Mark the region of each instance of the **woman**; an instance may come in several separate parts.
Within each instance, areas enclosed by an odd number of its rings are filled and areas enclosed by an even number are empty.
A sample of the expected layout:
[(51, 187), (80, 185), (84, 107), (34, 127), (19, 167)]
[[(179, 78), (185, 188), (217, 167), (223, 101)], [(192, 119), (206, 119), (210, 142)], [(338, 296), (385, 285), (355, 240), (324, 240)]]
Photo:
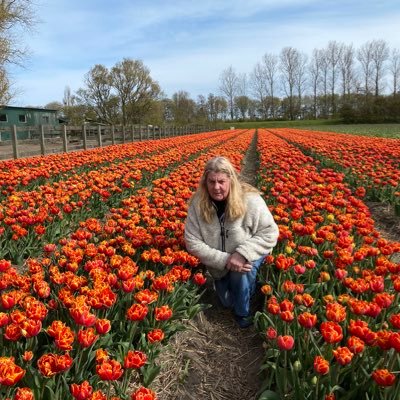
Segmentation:
[(250, 326), (250, 298), (255, 289), (256, 278), (257, 272), (265, 256), (270, 253), (277, 242), (279, 230), (265, 202), (255, 188), (239, 180), (236, 170), (226, 157), (214, 157), (207, 162), (198, 189), (190, 201), (185, 227), (185, 241), (187, 250), (199, 259), (201, 263), (205, 265), (215, 281), (215, 289), (223, 307), (232, 308), (239, 326), (243, 328)]

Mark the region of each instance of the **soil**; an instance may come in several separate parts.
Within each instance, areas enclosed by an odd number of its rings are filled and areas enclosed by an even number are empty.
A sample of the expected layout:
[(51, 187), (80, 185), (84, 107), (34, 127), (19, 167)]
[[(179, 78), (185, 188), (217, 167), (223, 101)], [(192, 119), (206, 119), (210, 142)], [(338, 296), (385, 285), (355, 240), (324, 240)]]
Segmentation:
[[(175, 335), (163, 352), (160, 357), (162, 369), (152, 386), (161, 400), (255, 400), (259, 398), (259, 393), (264, 377), (259, 373), (263, 360), (263, 339), (253, 326), (246, 329), (240, 329), (236, 324), (230, 311), (223, 309), (218, 300), (212, 286), (211, 276), (207, 282), (202, 302), (211, 306), (200, 313), (195, 319), (187, 323), (187, 330)], [(372, 218), (376, 221), (376, 228), (383, 238), (393, 241), (400, 241), (400, 217), (395, 216), (393, 207), (379, 203), (369, 202), (369, 206)], [(256, 144), (254, 140), (243, 162), (242, 177), (248, 182), (254, 184), (257, 163)], [(253, 312), (262, 308), (262, 298), (256, 298), (252, 306)], [(394, 261), (399, 262), (400, 254), (396, 254)]]

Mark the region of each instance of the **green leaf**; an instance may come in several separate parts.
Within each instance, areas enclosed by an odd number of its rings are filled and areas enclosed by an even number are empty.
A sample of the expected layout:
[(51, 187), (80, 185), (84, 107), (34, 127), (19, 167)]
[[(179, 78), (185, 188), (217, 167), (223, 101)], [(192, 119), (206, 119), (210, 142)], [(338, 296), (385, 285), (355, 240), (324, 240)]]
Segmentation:
[(150, 385), (151, 383), (159, 373), (161, 368), (160, 366), (153, 364), (147, 366), (142, 368), (143, 374), (143, 385), (146, 387)]

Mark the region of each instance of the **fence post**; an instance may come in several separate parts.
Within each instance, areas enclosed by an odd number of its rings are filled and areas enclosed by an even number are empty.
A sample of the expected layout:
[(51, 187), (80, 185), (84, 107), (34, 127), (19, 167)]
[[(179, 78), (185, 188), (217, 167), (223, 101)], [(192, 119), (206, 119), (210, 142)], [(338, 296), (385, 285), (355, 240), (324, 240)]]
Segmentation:
[(134, 142), (135, 140), (135, 126), (133, 125), (131, 125), (131, 142)]
[(140, 141), (142, 141), (143, 140), (142, 135), (142, 127), (143, 126), (139, 125), (139, 129)]
[(111, 135), (112, 145), (115, 145), (115, 127), (113, 124), (111, 127)]
[(40, 141), (41, 155), (44, 155), (45, 153), (45, 134), (44, 125), (40, 125)]
[(67, 129), (66, 125), (63, 125), (62, 137), (63, 145), (63, 151), (66, 152), (68, 151), (67, 138)]
[(154, 125), (152, 128), (152, 138), (154, 141), (155, 137), (156, 131), (155, 133), (156, 129)]
[(122, 135), (123, 143), (127, 142), (126, 141), (126, 138), (125, 125), (122, 125)]
[(12, 140), (13, 154), (14, 159), (18, 159), (19, 157), (18, 149), (17, 136), (17, 129), (16, 125), (13, 125), (12, 128), (12, 132), (11, 136)]
[(82, 127), (82, 132), (83, 146), (84, 150), (87, 150), (87, 139), (86, 130), (86, 126), (84, 123)]
[(147, 140), (151, 139), (150, 138), (150, 128), (148, 124), (147, 126)]
[(101, 147), (102, 147), (102, 142), (101, 129), (101, 125), (98, 125), (98, 146)]

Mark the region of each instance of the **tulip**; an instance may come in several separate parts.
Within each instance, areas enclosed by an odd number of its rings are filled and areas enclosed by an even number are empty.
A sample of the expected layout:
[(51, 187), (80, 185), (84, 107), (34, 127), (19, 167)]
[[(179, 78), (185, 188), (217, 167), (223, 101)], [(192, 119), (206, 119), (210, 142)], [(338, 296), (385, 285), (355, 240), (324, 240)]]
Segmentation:
[(321, 356), (316, 356), (314, 359), (314, 368), (315, 372), (321, 375), (325, 375), (328, 374), (329, 370), (329, 362)]
[(343, 366), (349, 364), (351, 361), (354, 355), (355, 354), (351, 352), (349, 348), (345, 347), (337, 347), (339, 348), (333, 350), (333, 354), (336, 360), (339, 364)]
[(131, 400), (157, 400), (157, 396), (156, 396), (155, 392), (149, 389), (144, 387), (140, 387), (139, 389), (134, 392), (131, 396)]
[(146, 316), (148, 312), (148, 307), (145, 305), (134, 303), (127, 311), (127, 315), (126, 313), (127, 319), (128, 319), (132, 321), (143, 321)]
[(146, 354), (140, 351), (133, 351), (129, 350), (127, 354), (124, 361), (124, 367), (127, 368), (134, 368), (138, 369), (142, 367), (146, 362), (147, 358)]
[(147, 337), (150, 343), (152, 343), (161, 342), (164, 338), (164, 332), (160, 329), (153, 329), (147, 333)]
[(21, 380), (24, 376), (26, 371), (22, 368), (14, 363), (14, 357), (0, 357), (0, 385), (8, 386), (12, 386)]
[(279, 335), (277, 338), (277, 344), (280, 349), (285, 351), (290, 350), (293, 348), (294, 344), (294, 339), (293, 337), (289, 335), (285, 335), (283, 336)]
[(395, 375), (390, 372), (386, 369), (377, 369), (371, 375), (373, 379), (377, 384), (378, 385), (383, 387), (388, 386), (392, 386), (395, 382), (396, 378)]
[(70, 391), (73, 397), (77, 400), (84, 400), (91, 399), (91, 396), (93, 392), (93, 388), (92, 387), (89, 383), (88, 381), (83, 381), (82, 384), (71, 383), (70, 387)]
[(122, 376), (123, 372), (123, 370), (120, 363), (116, 360), (111, 360), (105, 361), (100, 364), (99, 363), (96, 367), (96, 372), (99, 376), (101, 380), (117, 380)]
[(35, 400), (34, 397), (34, 395), (31, 389), (27, 387), (21, 387), (23, 388), (18, 388), (15, 394), (14, 400)]
[(168, 305), (163, 305), (163, 306), (155, 308), (155, 317), (156, 321), (165, 321), (171, 318), (172, 316), (172, 311)]
[(320, 331), (326, 343), (336, 343), (341, 341), (343, 337), (343, 335), (342, 328), (335, 322), (328, 321), (326, 322), (322, 322), (320, 326)]

